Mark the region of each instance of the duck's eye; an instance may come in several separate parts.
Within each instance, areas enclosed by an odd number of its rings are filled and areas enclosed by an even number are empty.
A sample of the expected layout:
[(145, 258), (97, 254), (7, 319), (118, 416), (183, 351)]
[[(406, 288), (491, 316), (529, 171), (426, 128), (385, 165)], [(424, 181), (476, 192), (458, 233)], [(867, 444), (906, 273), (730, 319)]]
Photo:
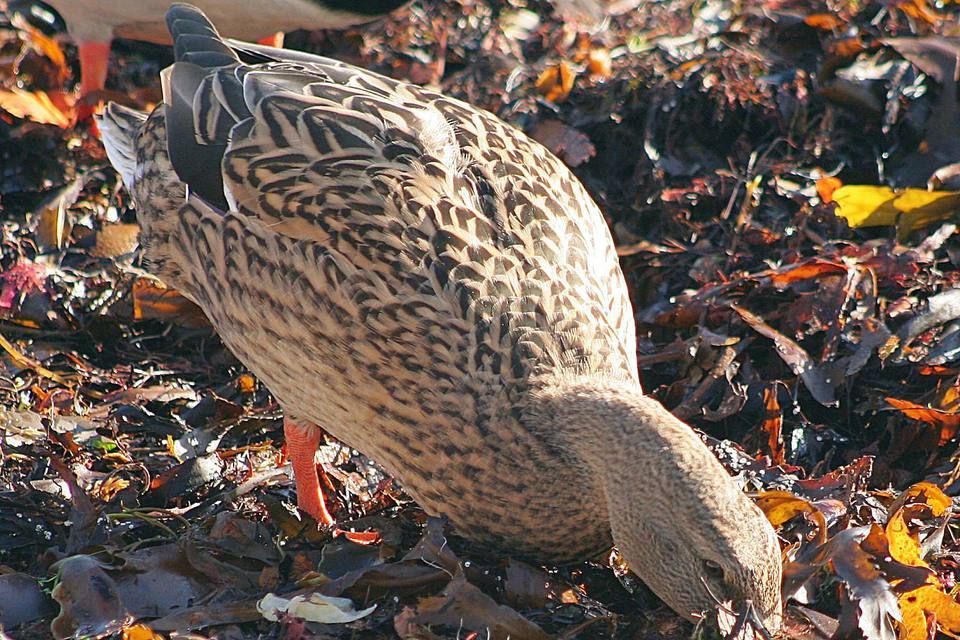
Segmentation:
[(704, 560), (703, 565), (704, 575), (707, 577), (718, 580), (722, 580), (724, 577), (723, 569), (720, 564), (712, 560)]

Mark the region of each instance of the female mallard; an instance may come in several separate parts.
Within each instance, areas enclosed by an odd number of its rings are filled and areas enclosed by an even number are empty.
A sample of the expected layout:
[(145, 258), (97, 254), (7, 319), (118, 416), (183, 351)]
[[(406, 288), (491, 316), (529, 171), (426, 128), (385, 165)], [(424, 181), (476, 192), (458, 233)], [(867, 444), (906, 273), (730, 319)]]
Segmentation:
[(461, 535), (548, 562), (583, 558), (616, 544), (635, 572), (678, 613), (690, 618), (721, 600), (752, 601), (770, 627), (779, 626), (781, 562), (775, 533), (758, 508), (746, 498), (693, 431), (640, 391), (631, 306), (609, 232), (597, 207), (569, 170), (545, 149), (487, 112), (446, 96), (325, 58), (223, 41), (200, 10), (178, 3), (167, 13), (178, 62), (163, 73), (164, 103), (149, 116), (112, 104), (100, 122), (108, 152), (138, 206), (146, 257), (155, 272), (201, 305), (229, 348), (268, 386), (285, 410), (285, 429), (301, 507), (320, 521), (332, 522), (322, 503), (314, 463), (319, 426), (380, 462), (428, 512), (446, 515)]
[[(169, 0), (44, 0), (61, 15), (78, 47), (81, 66), (81, 94), (88, 94), (103, 88), (107, 73), (110, 44), (114, 37), (126, 38), (161, 43), (169, 43), (169, 37), (163, 17), (170, 5)], [(208, 14), (228, 36), (251, 40), (270, 37), (276, 33), (298, 29), (342, 28), (371, 21), (388, 13), (410, 0), (196, 0), (196, 4)]]

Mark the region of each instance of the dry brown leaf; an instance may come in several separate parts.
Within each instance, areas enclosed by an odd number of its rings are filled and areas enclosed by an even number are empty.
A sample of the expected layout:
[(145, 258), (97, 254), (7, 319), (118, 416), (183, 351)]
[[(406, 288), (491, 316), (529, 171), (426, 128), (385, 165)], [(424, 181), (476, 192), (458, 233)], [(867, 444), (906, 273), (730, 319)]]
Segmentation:
[(103, 258), (116, 258), (133, 252), (138, 245), (139, 225), (135, 224), (114, 224), (105, 226), (97, 233), (95, 245), (91, 251), (91, 256)]
[(58, 582), (51, 595), (60, 605), (61, 611), (51, 624), (51, 632), (58, 640), (73, 637), (98, 637), (119, 631), (134, 621), (125, 607), (116, 584), (104, 569), (106, 565), (88, 555), (75, 555), (59, 561), (54, 565), (58, 572)]
[(417, 615), (413, 618), (412, 623), (430, 625), (439, 624), (459, 629), (463, 628), (480, 632), (482, 637), (498, 640), (546, 640), (550, 637), (536, 624), (528, 620), (511, 608), (498, 604), (489, 596), (467, 581), (463, 573), (459, 572), (449, 583), (441, 596), (422, 598), (417, 605)]
[(831, 373), (831, 367), (835, 370), (839, 365), (835, 363), (827, 363), (821, 367), (816, 364), (804, 348), (795, 341), (782, 334), (765, 322), (758, 316), (736, 305), (730, 307), (754, 330), (773, 341), (778, 355), (801, 380), (814, 398), (824, 406), (832, 407), (837, 406), (836, 393), (836, 385), (844, 379), (842, 372)]
[(530, 132), (531, 136), (560, 158), (570, 167), (576, 167), (592, 158), (596, 152), (595, 148), (588, 136), (576, 129), (556, 119), (547, 119), (539, 122)]
[(566, 61), (561, 61), (559, 64), (548, 67), (541, 73), (536, 82), (537, 91), (548, 100), (554, 102), (562, 102), (567, 98), (572, 90), (576, 73)]

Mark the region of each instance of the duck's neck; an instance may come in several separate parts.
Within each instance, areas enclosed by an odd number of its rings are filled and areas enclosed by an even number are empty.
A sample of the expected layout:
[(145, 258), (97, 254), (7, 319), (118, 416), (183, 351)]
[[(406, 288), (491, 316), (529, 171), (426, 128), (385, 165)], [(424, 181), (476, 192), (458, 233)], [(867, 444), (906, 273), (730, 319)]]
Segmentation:
[(692, 428), (675, 417), (660, 403), (644, 394), (636, 382), (569, 378), (543, 385), (533, 396), (526, 419), (533, 429), (539, 430), (568, 456), (584, 466), (584, 472), (592, 476), (606, 499), (613, 537), (621, 547), (643, 547), (645, 535), (638, 522), (654, 526), (694, 526), (704, 529), (704, 534), (738, 527), (737, 516), (744, 510), (756, 511), (719, 462)]
[(605, 379), (570, 377), (541, 385), (533, 394), (526, 420), (540, 430), (603, 478), (613, 473), (616, 478), (639, 474), (654, 483), (687, 494), (693, 492), (702, 497), (704, 492), (732, 486), (729, 476), (693, 429), (674, 416), (661, 404), (643, 393), (636, 382)]

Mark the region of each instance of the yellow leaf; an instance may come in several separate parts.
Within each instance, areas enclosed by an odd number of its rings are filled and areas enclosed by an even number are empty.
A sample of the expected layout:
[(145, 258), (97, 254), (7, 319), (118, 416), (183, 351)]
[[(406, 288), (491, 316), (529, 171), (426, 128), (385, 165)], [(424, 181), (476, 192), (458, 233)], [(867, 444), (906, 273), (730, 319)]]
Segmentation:
[(811, 518), (818, 527), (818, 538), (820, 545), (826, 541), (827, 526), (825, 516), (809, 502), (786, 491), (764, 491), (757, 496), (756, 502), (774, 527), (778, 527), (800, 514), (809, 514)]
[(845, 219), (851, 227), (899, 225), (899, 234), (903, 236), (915, 230), (948, 218), (960, 210), (960, 192), (928, 191), (920, 189), (906, 189), (898, 192), (888, 187), (863, 185), (845, 185), (835, 190), (831, 196), (837, 204), (836, 214)]
[(890, 512), (894, 512), (906, 504), (911, 503), (926, 504), (934, 517), (943, 516), (952, 504), (952, 500), (935, 484), (928, 482), (920, 482), (913, 485), (901, 493), (897, 499), (890, 507)]
[(900, 640), (924, 640), (928, 638), (926, 612), (932, 613), (942, 632), (956, 638), (960, 631), (960, 605), (950, 596), (933, 585), (926, 585), (915, 590), (902, 594), (899, 598), (902, 615), (899, 636)]
[(123, 640), (164, 640), (163, 636), (155, 632), (144, 624), (137, 624), (124, 629), (122, 636)]
[(903, 510), (899, 509), (889, 519), (886, 525), (885, 531), (888, 541), (890, 554), (892, 558), (903, 564), (924, 567), (929, 565), (920, 557), (920, 546), (917, 539), (907, 526), (903, 516)]

